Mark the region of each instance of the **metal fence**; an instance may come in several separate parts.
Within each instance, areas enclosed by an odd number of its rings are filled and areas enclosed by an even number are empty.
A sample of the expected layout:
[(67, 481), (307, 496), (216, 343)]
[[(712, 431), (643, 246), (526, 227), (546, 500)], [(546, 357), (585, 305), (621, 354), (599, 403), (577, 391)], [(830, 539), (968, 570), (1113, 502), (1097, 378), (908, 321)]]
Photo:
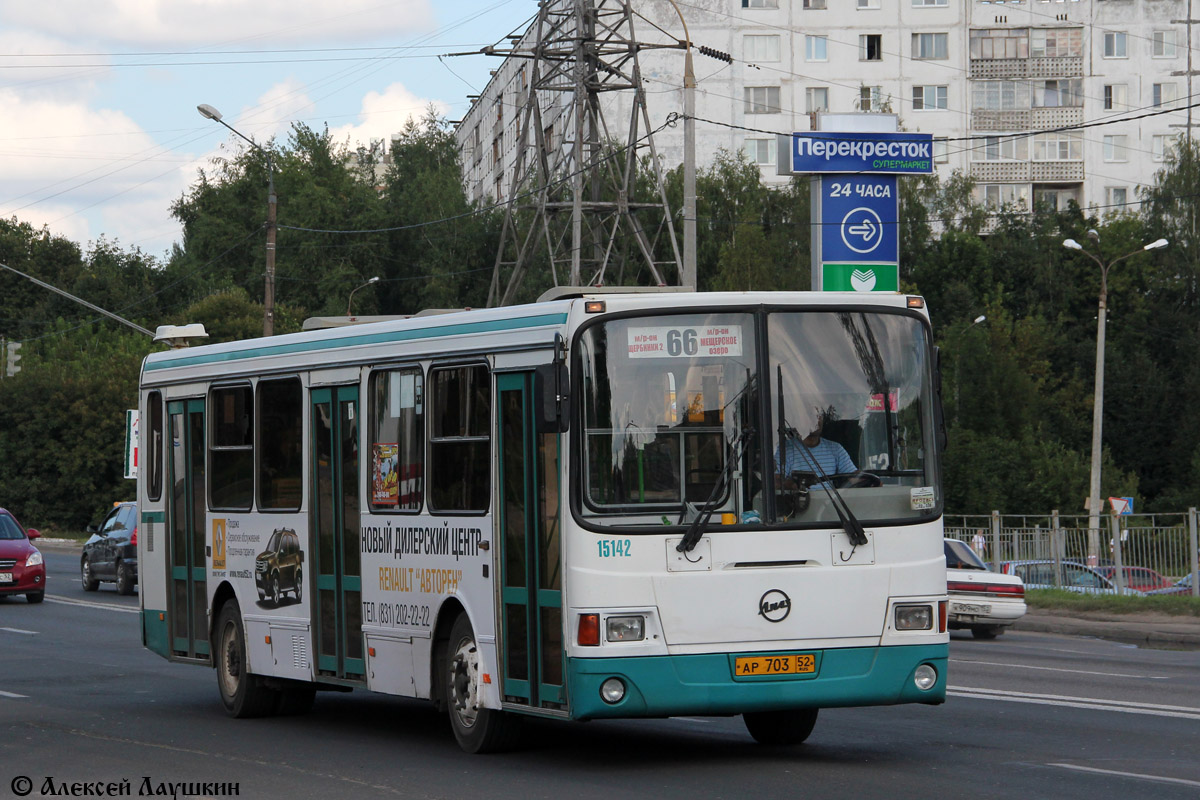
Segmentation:
[(1092, 530), (1088, 515), (1008, 515), (995, 511), (988, 515), (948, 515), (944, 517), (945, 535), (971, 544), (984, 560), (993, 564), (1021, 560), (1052, 560), (1056, 563), (1055, 580), (1061, 580), (1062, 569), (1056, 568), (1065, 560), (1093, 566), (1114, 566), (1114, 582), (1122, 589), (1126, 588), (1126, 567), (1146, 567), (1173, 581), (1191, 575), (1192, 596), (1200, 596), (1200, 556), (1197, 539), (1198, 511), (1194, 508), (1184, 513), (1127, 515), (1102, 515), (1100, 529)]

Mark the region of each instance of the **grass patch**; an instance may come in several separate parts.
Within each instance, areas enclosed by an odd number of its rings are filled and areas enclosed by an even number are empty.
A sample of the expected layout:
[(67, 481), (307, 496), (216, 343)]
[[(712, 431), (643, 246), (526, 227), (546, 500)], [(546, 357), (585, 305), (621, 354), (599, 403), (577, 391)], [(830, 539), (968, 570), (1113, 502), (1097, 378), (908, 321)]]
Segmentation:
[(1118, 614), (1157, 613), (1172, 615), (1200, 617), (1200, 598), (1185, 595), (1138, 597), (1111, 595), (1096, 595), (1072, 592), (1058, 589), (1028, 590), (1026, 594), (1026, 604), (1033, 608), (1080, 612), (1098, 612)]

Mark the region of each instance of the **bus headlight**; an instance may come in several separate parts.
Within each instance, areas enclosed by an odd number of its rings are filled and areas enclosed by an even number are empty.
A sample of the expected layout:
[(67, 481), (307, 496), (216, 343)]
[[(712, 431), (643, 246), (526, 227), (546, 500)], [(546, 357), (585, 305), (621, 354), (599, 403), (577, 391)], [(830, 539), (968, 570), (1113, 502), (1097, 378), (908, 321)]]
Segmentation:
[(645, 625), (643, 616), (615, 616), (606, 618), (606, 640), (609, 642), (642, 641), (645, 635)]
[(615, 704), (620, 702), (625, 696), (626, 688), (622, 680), (614, 677), (608, 679), (603, 682), (600, 688), (600, 694), (603, 700), (609, 704)]
[(931, 605), (896, 605), (894, 612), (894, 622), (896, 630), (901, 631), (931, 630), (933, 625), (933, 610)]
[(937, 682), (937, 672), (935, 668), (928, 664), (922, 664), (914, 671), (914, 682), (917, 688), (922, 691), (927, 691), (932, 688)]

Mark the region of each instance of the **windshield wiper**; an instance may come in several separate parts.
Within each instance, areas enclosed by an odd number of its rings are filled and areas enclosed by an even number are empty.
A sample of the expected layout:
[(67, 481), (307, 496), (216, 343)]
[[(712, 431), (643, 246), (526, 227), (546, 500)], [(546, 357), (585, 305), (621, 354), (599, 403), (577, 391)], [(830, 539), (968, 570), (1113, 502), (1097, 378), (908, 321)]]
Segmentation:
[(779, 470), (783, 470), (787, 463), (786, 456), (785, 440), (796, 440), (800, 446), (798, 450), (814, 469), (812, 470), (821, 480), (821, 485), (830, 499), (831, 503), (853, 547), (857, 547), (869, 543), (864, 528), (854, 515), (817, 461), (814, 455), (795, 429), (787, 425), (785, 416), (782, 373), (782, 365), (777, 367), (777, 396), (779, 431)]
[(753, 435), (753, 428), (745, 428), (729, 447), (729, 455), (715, 483), (712, 491), (676, 548), (678, 552), (690, 552), (702, 537), (708, 520), (722, 499), (725, 489), (734, 471), (741, 462), (746, 448)]
[[(852, 545), (856, 547), (867, 544), (869, 540), (862, 525), (850, 509), (846, 502), (822, 468), (809, 447), (794, 428), (781, 426), (786, 439), (799, 443), (798, 451), (802, 454), (820, 481), (820, 485), (826, 493)], [(781, 441), (781, 464), (785, 463), (782, 458), (783, 446)]]

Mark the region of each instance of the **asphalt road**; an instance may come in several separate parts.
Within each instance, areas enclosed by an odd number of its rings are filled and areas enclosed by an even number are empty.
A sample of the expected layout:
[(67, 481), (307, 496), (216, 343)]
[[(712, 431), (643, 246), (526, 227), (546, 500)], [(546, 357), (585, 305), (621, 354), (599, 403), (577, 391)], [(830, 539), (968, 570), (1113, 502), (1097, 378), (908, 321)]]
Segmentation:
[(1195, 798), (1200, 790), (1200, 651), (1145, 650), (1102, 640), (1013, 631), (990, 643), (954, 633), (951, 648), (950, 696), (946, 705), (824, 710), (808, 743), (795, 749), (771, 749), (754, 744), (738, 718), (534, 724), (523, 751), (495, 756), (467, 756), (458, 749), (446, 721), (423, 702), (362, 693), (321, 693), (307, 716), (238, 721), (223, 715), (211, 669), (171, 664), (140, 648), (135, 597), (119, 597), (109, 583), (96, 593), (83, 593), (77, 578), (77, 555), (47, 550), (49, 594), (41, 606), (14, 599), (0, 603), (0, 798), (11, 797), (28, 777), (34, 798), (80, 781), (137, 796), (142, 792), (219, 795), (220, 784), (236, 785), (240, 797), (552, 798), (682, 797), (693, 798), (873, 797), (1070, 798)]

